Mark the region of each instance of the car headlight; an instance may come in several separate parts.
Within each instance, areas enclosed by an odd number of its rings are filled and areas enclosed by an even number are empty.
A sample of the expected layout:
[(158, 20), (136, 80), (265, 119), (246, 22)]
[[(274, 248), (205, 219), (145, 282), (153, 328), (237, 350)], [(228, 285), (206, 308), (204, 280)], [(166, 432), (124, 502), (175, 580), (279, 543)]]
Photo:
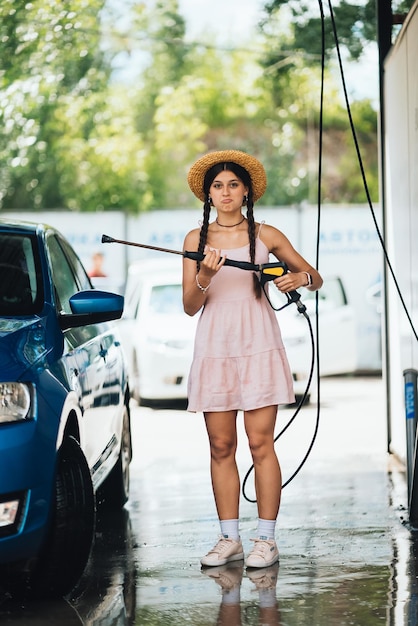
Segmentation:
[(0, 497), (0, 538), (14, 534), (18, 532), (21, 521), (26, 499), (26, 492), (16, 492), (14, 493), (5, 494)]
[(31, 396), (30, 390), (28, 385), (22, 383), (12, 382), (0, 383), (0, 423), (14, 422), (30, 418)]
[(19, 499), (13, 499), (9, 501), (0, 502), (0, 528), (13, 525), (16, 519), (19, 505)]

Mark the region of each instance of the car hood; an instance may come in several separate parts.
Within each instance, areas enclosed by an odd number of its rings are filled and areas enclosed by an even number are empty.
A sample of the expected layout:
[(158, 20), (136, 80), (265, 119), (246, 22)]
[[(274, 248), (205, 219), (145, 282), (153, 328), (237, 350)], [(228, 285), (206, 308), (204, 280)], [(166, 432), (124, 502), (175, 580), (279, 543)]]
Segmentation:
[(32, 378), (31, 370), (39, 371), (46, 368), (55, 354), (57, 350), (62, 353), (63, 338), (56, 324), (51, 324), (51, 315), (37, 316), (21, 319), (4, 318), (0, 316), (0, 381), (17, 381)]

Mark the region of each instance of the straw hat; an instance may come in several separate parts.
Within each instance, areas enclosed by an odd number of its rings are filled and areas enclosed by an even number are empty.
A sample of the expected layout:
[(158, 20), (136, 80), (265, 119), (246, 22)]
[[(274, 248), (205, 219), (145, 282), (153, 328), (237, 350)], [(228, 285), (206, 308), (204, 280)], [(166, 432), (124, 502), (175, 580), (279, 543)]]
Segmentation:
[(204, 202), (205, 196), (203, 187), (204, 183), (204, 178), (208, 170), (213, 166), (219, 163), (232, 162), (242, 166), (248, 173), (251, 179), (253, 191), (254, 202), (258, 200), (265, 192), (267, 184), (266, 174), (263, 165), (254, 157), (241, 151), (235, 150), (224, 150), (211, 152), (198, 159), (190, 169), (188, 175), (188, 183), (192, 191), (197, 198)]

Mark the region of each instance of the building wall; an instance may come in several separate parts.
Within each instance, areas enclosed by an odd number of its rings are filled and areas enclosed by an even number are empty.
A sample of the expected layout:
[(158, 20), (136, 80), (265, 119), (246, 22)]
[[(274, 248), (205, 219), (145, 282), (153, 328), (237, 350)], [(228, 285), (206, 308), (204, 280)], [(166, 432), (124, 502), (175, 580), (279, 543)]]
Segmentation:
[[(379, 297), (382, 277), (381, 249), (369, 208), (365, 206), (334, 205), (321, 207), (319, 269), (324, 278), (337, 276), (342, 279), (349, 303), (354, 308), (356, 331), (356, 371), (376, 372), (381, 370), (381, 305)], [(102, 233), (120, 239), (182, 251), (184, 237), (188, 231), (199, 226), (202, 215), (201, 209), (154, 211), (134, 216), (126, 216), (120, 212), (86, 213), (57, 212), (39, 213), (15, 213), (10, 215), (24, 219), (34, 219), (45, 221), (58, 228), (69, 240), (88, 269), (94, 252), (101, 250), (104, 254), (104, 269), (108, 277), (94, 281), (97, 286), (123, 293), (128, 264), (143, 258), (159, 258), (161, 253), (118, 244), (101, 244)], [(318, 211), (316, 207), (307, 205), (302, 207), (256, 207), (256, 219), (273, 225), (283, 231), (293, 244), (311, 264), (315, 265)], [(181, 256), (172, 255), (172, 264), (181, 264)], [(380, 221), (380, 210), (376, 208), (377, 215)]]
[[(388, 254), (404, 301), (417, 333), (418, 331), (418, 1), (411, 10), (398, 38), (385, 63), (384, 72), (384, 95), (385, 127), (384, 150), (386, 179), (384, 183), (386, 203), (386, 225)], [(418, 370), (418, 342), (403, 307), (393, 279), (389, 274), (387, 284), (388, 306), (387, 310), (389, 334), (388, 339), (388, 351), (390, 366), (387, 378), (390, 396), (391, 449), (405, 461), (406, 451), (405, 405), (404, 396), (404, 370), (411, 368)]]

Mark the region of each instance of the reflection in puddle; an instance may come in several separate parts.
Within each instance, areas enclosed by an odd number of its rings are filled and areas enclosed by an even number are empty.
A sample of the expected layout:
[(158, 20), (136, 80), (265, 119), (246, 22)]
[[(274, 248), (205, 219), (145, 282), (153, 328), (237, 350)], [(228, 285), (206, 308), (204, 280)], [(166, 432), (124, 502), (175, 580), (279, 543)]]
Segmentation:
[(253, 623), (253, 619), (258, 619), (257, 623), (267, 626), (281, 626), (280, 616), (276, 594), (276, 588), (278, 576), (279, 562), (268, 568), (247, 570), (246, 576), (254, 585), (254, 591), (258, 592), (258, 606), (250, 605), (241, 606), (241, 587), (244, 571), (244, 562), (235, 562), (223, 566), (211, 568), (203, 568), (202, 573), (211, 578), (220, 586), (222, 597), (216, 624), (220, 626), (240, 626)]
[[(148, 476), (146, 481), (153, 494), (151, 500), (145, 492), (120, 514), (108, 514), (98, 521), (96, 541), (88, 567), (79, 584), (67, 598), (51, 602), (17, 602), (5, 595), (0, 596), (0, 624), (30, 626), (201, 626), (375, 626), (416, 626), (418, 622), (418, 542), (404, 523), (405, 482), (402, 472), (389, 472), (382, 466), (378, 471), (334, 474), (328, 481), (324, 476), (306, 475), (293, 492), (289, 492), (281, 523), (281, 562), (263, 570), (248, 570), (241, 561), (217, 568), (200, 568), (199, 557), (202, 546), (210, 535), (214, 522), (201, 516), (201, 479), (188, 477), (187, 494), (182, 485), (167, 487), (170, 476), (155, 475), (160, 485), (154, 492)], [(244, 538), (250, 535), (252, 519), (250, 515), (242, 521)], [(193, 508), (193, 519), (184, 519)], [(323, 493), (318, 493), (318, 482), (323, 486)], [(138, 483), (134, 493), (142, 493)]]
[(136, 596), (136, 568), (134, 556), (134, 539), (132, 533), (129, 512), (125, 509), (117, 513), (106, 514), (98, 521), (94, 551), (88, 565), (87, 569), (80, 582), (70, 596), (69, 601), (82, 619), (82, 623), (88, 626), (110, 624), (120, 626), (130, 626), (135, 624)]
[(396, 519), (391, 541), (393, 554), (391, 566), (391, 582), (389, 590), (391, 601), (389, 626), (416, 626), (418, 622), (418, 534), (411, 531), (408, 525), (408, 511), (405, 506), (408, 501), (406, 475), (396, 467), (390, 474), (389, 505), (395, 513)]
[[(134, 534), (138, 536), (137, 624), (182, 626), (186, 623), (192, 626), (259, 626), (263, 624), (278, 626), (374, 626), (381, 623), (390, 626), (416, 626), (418, 621), (405, 621), (400, 593), (406, 582), (400, 581), (399, 552), (408, 548), (410, 535), (400, 522), (388, 498), (391, 488), (385, 459), (370, 470), (360, 459), (356, 468), (348, 466), (332, 475), (312, 474), (304, 477), (288, 495), (281, 519), (280, 566), (274, 581), (274, 591), (268, 588), (268, 573), (257, 581), (251, 572), (238, 564), (198, 570), (198, 560), (214, 522), (200, 517), (199, 500), (200, 480), (189, 478), (187, 496), (180, 485), (178, 495), (170, 477), (158, 477), (161, 493), (170, 493), (170, 502), (156, 502), (154, 511), (139, 507), (133, 520), (134, 528), (140, 517), (141, 522)], [(243, 540), (250, 535), (252, 519), (248, 516), (248, 523), (243, 522)], [(185, 527), (195, 529), (195, 535), (182, 545)], [(194, 521), (184, 521), (185, 513), (194, 507)], [(159, 514), (158, 528), (152, 527), (152, 521)], [(400, 543), (395, 554), (393, 536)], [(416, 563), (416, 555), (411, 552), (409, 556)], [(177, 501), (181, 510), (174, 511)], [(201, 518), (201, 529), (195, 522)]]
[(116, 513), (107, 513), (98, 521), (94, 548), (85, 573), (77, 586), (67, 598), (45, 601), (33, 601), (15, 600), (8, 594), (0, 596), (0, 622), (2, 626), (18, 624), (22, 626), (107, 626), (132, 626), (135, 622), (136, 596), (136, 573), (133, 549), (134, 545), (129, 514), (126, 509)]

